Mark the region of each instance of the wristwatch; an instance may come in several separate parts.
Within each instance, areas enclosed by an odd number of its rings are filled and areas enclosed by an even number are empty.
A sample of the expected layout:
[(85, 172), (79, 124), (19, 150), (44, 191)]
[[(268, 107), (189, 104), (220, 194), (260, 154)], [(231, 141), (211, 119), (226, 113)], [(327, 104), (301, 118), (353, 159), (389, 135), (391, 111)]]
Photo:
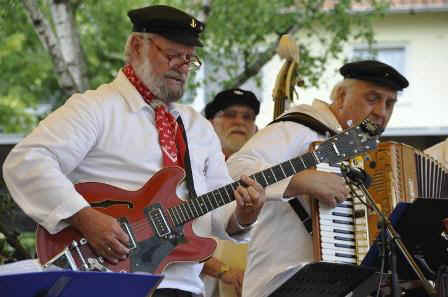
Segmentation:
[(224, 263), (220, 266), (220, 267), (218, 272), (216, 276), (217, 279), (220, 279), (223, 275), (225, 273), (229, 271), (230, 269), (229, 265), (228, 265)]
[(240, 224), (237, 217), (235, 215), (235, 220), (237, 228), (241, 230), (242, 231), (249, 230), (254, 226), (257, 221), (256, 219), (254, 222), (253, 222), (249, 224)]

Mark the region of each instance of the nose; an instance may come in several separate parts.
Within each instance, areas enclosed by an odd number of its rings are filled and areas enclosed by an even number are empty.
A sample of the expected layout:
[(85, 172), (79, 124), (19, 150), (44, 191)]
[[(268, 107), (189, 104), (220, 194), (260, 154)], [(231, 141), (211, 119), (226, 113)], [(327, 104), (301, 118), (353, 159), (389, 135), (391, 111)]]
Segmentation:
[(176, 69), (182, 73), (187, 74), (189, 73), (189, 67), (188, 63), (183, 63), (180, 65), (176, 66)]
[(374, 110), (373, 108), (373, 113), (377, 116), (383, 118), (385, 118), (387, 115), (387, 109), (385, 100), (379, 100), (375, 106)]

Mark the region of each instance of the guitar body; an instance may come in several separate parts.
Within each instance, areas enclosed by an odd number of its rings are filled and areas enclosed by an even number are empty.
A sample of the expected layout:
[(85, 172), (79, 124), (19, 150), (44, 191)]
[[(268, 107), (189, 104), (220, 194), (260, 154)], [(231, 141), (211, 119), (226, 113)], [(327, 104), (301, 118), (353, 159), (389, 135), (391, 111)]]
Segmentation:
[[(128, 191), (109, 185), (93, 182), (82, 183), (75, 185), (76, 190), (88, 201), (91, 206), (103, 213), (115, 218), (120, 222), (126, 221), (126, 229), (132, 240), (130, 256), (117, 264), (107, 262), (101, 263), (113, 272), (145, 272), (159, 274), (172, 262), (197, 262), (206, 260), (212, 254), (216, 247), (216, 241), (210, 238), (199, 237), (194, 234), (192, 227), (192, 221), (188, 222), (181, 226), (176, 226), (167, 212), (168, 208), (174, 207), (182, 202), (176, 195), (176, 188), (185, 176), (183, 169), (176, 167), (168, 167), (159, 171), (140, 189), (136, 191)], [(53, 236), (39, 225), (36, 232), (37, 242), (37, 254), (41, 264), (48, 262), (75, 241), (82, 244), (79, 248), (85, 258), (98, 258), (91, 247), (83, 241), (82, 236), (78, 231), (71, 227), (66, 228)], [(159, 236), (159, 232), (154, 228), (155, 219), (151, 219), (150, 213), (155, 209), (160, 210), (165, 214), (165, 220), (171, 231), (169, 236)], [(83, 262), (74, 248), (72, 254), (78, 267), (82, 267)]]

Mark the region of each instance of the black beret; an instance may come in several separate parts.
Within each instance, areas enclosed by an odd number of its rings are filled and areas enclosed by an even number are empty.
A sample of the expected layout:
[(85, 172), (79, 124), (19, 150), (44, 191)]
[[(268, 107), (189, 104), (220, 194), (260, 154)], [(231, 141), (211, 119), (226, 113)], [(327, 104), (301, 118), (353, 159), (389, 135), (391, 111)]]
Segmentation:
[(349, 79), (356, 79), (363, 80), (375, 83), (382, 86), (388, 87), (394, 90), (399, 91), (407, 87), (408, 87), (409, 83), (407, 79), (396, 70), (392, 67), (384, 63), (378, 61), (372, 60), (365, 60), (356, 62), (348, 63), (344, 65), (340, 68), (340, 72), (343, 77)]
[(157, 5), (131, 10), (127, 13), (133, 25), (133, 31), (145, 33), (147, 32), (159, 34), (170, 40), (191, 46), (203, 46), (199, 39), (200, 34), (204, 29), (204, 24), (192, 16), (180, 10), (173, 7), (162, 5)]
[(205, 117), (208, 119), (212, 119), (216, 113), (227, 108), (228, 107), (234, 105), (244, 105), (249, 107), (254, 110), (256, 116), (258, 115), (260, 108), (260, 103), (255, 94), (250, 91), (240, 89), (236, 88), (222, 91), (216, 95), (214, 99), (206, 105), (205, 110)]

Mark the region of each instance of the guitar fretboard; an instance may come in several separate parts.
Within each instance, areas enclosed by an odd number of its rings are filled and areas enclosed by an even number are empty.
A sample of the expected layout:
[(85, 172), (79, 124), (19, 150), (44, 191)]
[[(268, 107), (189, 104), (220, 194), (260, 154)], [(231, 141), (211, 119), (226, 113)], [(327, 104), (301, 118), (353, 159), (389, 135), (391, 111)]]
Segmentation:
[[(241, 180), (232, 183), (208, 193), (181, 203), (174, 207), (167, 209), (174, 222), (178, 226), (184, 225), (187, 222), (203, 215), (213, 210), (231, 202), (235, 199), (233, 193), (236, 188), (242, 184)], [(312, 152), (310, 152), (298, 157), (287, 161), (254, 174), (249, 177), (255, 180), (264, 187), (268, 186), (293, 175), (299, 172), (316, 165), (320, 162)]]

